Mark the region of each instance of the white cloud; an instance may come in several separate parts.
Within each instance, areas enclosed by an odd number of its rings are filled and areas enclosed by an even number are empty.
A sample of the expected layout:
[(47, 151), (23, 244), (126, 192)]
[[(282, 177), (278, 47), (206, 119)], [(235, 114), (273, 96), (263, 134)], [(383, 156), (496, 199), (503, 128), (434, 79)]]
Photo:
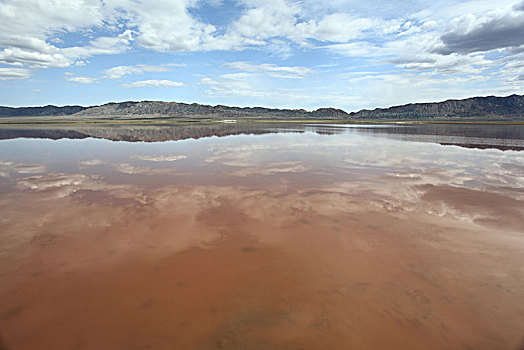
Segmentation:
[[(446, 23), (440, 18), (427, 18), (431, 11), (438, 13), (437, 4), (428, 2), (425, 6), (431, 10), (414, 14), (411, 20), (403, 18), (409, 14), (379, 17), (382, 12), (378, 3), (372, 0), (366, 9), (377, 9), (377, 15), (372, 15), (371, 11), (362, 11), (366, 6), (352, 1), (341, 0), (325, 2), (321, 6), (310, 1), (294, 2), (283, 0), (260, 1), (256, 0), (244, 0), (236, 3), (244, 7), (241, 15), (235, 20), (221, 28), (203, 22), (189, 11), (199, 6), (199, 2), (191, 0), (170, 1), (164, 0), (135, 1), (129, 0), (109, 0), (102, 3), (98, 0), (85, 0), (81, 2), (72, 2), (64, 0), (6, 0), (0, 6), (0, 44), (4, 49), (0, 56), (0, 62), (6, 64), (20, 64), (34, 68), (49, 67), (67, 67), (94, 55), (123, 53), (135, 42), (145, 48), (160, 51), (236, 50), (252, 46), (280, 47), (287, 48), (287, 40), (308, 48), (317, 46), (312, 40), (344, 45), (326, 46), (346, 53), (355, 49), (352, 55), (361, 55), (363, 45), (376, 46), (377, 39), (385, 35), (412, 36), (432, 30), (438, 31)], [(117, 35), (98, 37), (89, 41), (86, 45), (60, 48), (50, 43), (57, 43), (62, 32), (85, 32), (94, 29), (108, 29)], [(516, 10), (511, 8), (514, 2), (505, 1), (496, 9), (484, 15), (488, 2), (483, 1), (476, 7), (470, 2), (452, 6), (464, 25), (473, 12), (480, 13), (480, 17)], [(445, 1), (437, 1), (440, 8), (451, 8), (450, 4)], [(119, 76), (127, 72), (108, 72), (108, 77)], [(381, 42), (398, 41), (393, 37)], [(393, 5), (381, 6), (391, 9)], [(363, 44), (354, 44), (357, 39)], [(484, 19), (477, 23), (487, 23)], [(407, 8), (405, 4), (399, 7)]]
[(27, 45), (34, 38), (45, 40), (48, 34), (63, 30), (74, 32), (80, 29), (88, 27), (100, 27), (104, 24), (104, 20), (109, 20), (116, 15), (114, 7), (108, 6), (101, 6), (100, 1), (96, 0), (73, 1), (65, 0), (4, 0), (0, 5), (0, 17), (3, 19), (0, 25), (1, 41), (17, 38), (22, 40), (21, 47), (35, 49), (34, 45)]
[(491, 11), (478, 17), (471, 14), (457, 18), (453, 23), (452, 29), (441, 36), (442, 45), (436, 49), (436, 52), (445, 54), (456, 53), (466, 54), (468, 53), (489, 51), (497, 49), (510, 48), (516, 48), (524, 44), (524, 14), (511, 9), (499, 10)]
[(23, 68), (1, 68), (0, 66), (0, 80), (10, 80), (21, 79), (25, 79), (30, 78), (31, 74), (30, 70)]
[(119, 0), (113, 1), (107, 1), (105, 6), (98, 0), (71, 1), (65, 0), (6, 0), (0, 3), (0, 46), (4, 47), (0, 54), (0, 63), (14, 65), (21, 65), (33, 69), (38, 69), (48, 67), (67, 67), (73, 65), (79, 59), (101, 54), (112, 54), (125, 51), (132, 39), (129, 29), (113, 37), (99, 37), (90, 41), (86, 46), (59, 48), (50, 42), (60, 43), (58, 36), (66, 32), (81, 32), (89, 29), (106, 27), (119, 18), (119, 5), (125, 5), (126, 1)]
[(170, 67), (184, 67), (188, 66), (184, 63), (171, 63), (167, 64), (163, 65), (163, 66)]
[(232, 26), (234, 32), (239, 34), (242, 37), (248, 37), (258, 39), (265, 39), (280, 36), (288, 37), (293, 35), (295, 31), (297, 20), (296, 16), (298, 16), (301, 10), (299, 4), (293, 4), (283, 0), (273, 0), (269, 1), (244, 1), (249, 7)]
[(139, 74), (143, 72), (139, 67), (133, 66), (117, 66), (104, 70), (104, 77), (110, 79), (119, 79), (123, 77), (124, 76), (132, 74)]
[(506, 86), (500, 81), (492, 87), (486, 87), (487, 83), (493, 78), (488, 75), (444, 75), (427, 72), (376, 73), (370, 72), (366, 74), (345, 75), (346, 85), (350, 87), (347, 94), (363, 96), (353, 110), (364, 108), (389, 107), (393, 105), (400, 105), (408, 103), (443, 101), (447, 99), (459, 99), (482, 95), (507, 95), (519, 90), (511, 86)]
[(223, 74), (216, 78), (205, 77), (198, 83), (204, 85), (210, 85), (211, 90), (206, 91), (211, 94), (217, 94), (220, 96), (247, 96), (263, 96), (267, 95), (267, 91), (258, 90), (253, 86), (255, 82), (256, 78), (253, 74), (247, 73), (238, 73), (234, 74)]
[(147, 1), (137, 2), (133, 8), (133, 21), (138, 33), (137, 37), (137, 41), (141, 46), (158, 51), (190, 51), (197, 50), (204, 41), (209, 40), (216, 28), (212, 25), (201, 22), (192, 17), (189, 13), (188, 8), (195, 3), (189, 0), (180, 0), (176, 1), (162, 0), (149, 0)]
[(278, 106), (284, 108), (299, 108), (313, 109), (331, 106), (348, 106), (362, 99), (351, 95), (346, 92), (333, 91), (332, 89), (321, 86), (309, 85), (304, 87), (284, 88), (255, 73), (251, 73), (241, 72), (242, 73), (224, 74), (214, 77), (205, 77), (200, 80), (199, 84), (210, 86), (205, 92), (208, 96), (225, 99), (231, 98), (235, 98), (242, 102), (235, 104), (241, 106), (248, 106), (261, 105)]
[(60, 50), (64, 53), (64, 55), (73, 60), (82, 59), (97, 55), (111, 55), (126, 52), (129, 48), (131, 43), (134, 39), (131, 30), (125, 30), (124, 32), (114, 37), (99, 37), (93, 40), (89, 41), (89, 45), (74, 47), (68, 47)]
[(306, 24), (302, 23), (298, 24), (297, 28), (304, 30), (303, 36), (306, 38), (312, 38), (323, 41), (340, 42), (347, 42), (353, 39), (361, 37), (365, 31), (372, 30), (379, 30), (384, 25), (384, 21), (370, 18), (358, 18), (345, 13), (336, 13), (325, 16), (317, 23), (314, 21), (310, 21)]
[(127, 84), (123, 84), (120, 86), (127, 88), (149, 87), (159, 87), (163, 88), (170, 87), (176, 87), (183, 86), (183, 83), (169, 80), (146, 80), (142, 81), (137, 81)]
[(412, 71), (430, 71), (443, 74), (458, 74), (462, 75), (467, 74), (480, 74), (484, 69), (489, 67), (493, 63), (481, 56), (466, 56), (454, 54), (445, 56), (432, 54), (425, 54), (417, 56), (411, 56), (397, 57), (387, 61), (390, 63), (396, 64), (405, 70)]
[[(168, 65), (155, 65), (139, 64), (135, 66), (118, 66), (107, 69), (103, 71), (104, 74), (100, 77), (74, 76), (71, 72), (66, 73), (66, 79), (67, 81), (85, 84), (90, 84), (105, 79), (119, 79), (127, 75), (138, 74), (142, 74), (146, 72), (166, 72), (171, 70)], [(123, 84), (127, 87), (132, 87), (155, 86), (159, 85), (170, 86), (182, 86), (166, 80), (149, 80), (127, 84)]]
[(89, 84), (91, 84), (99, 80), (98, 79), (98, 78), (82, 76), (66, 76), (66, 80), (74, 83)]
[(118, 66), (114, 67), (104, 70), (104, 78), (113, 79), (119, 79), (127, 75), (136, 74), (141, 74), (145, 72), (166, 72), (171, 71), (168, 65), (158, 66), (152, 65), (141, 64), (134, 66)]
[(497, 60), (497, 64), (501, 64), (503, 68), (501, 70), (501, 75), (509, 81), (512, 82), (519, 82), (523, 80), (524, 74), (524, 53), (523, 53)]
[(231, 68), (242, 71), (258, 73), (267, 76), (282, 78), (304, 78), (308, 75), (314, 73), (314, 70), (306, 67), (298, 66), (291, 67), (285, 66), (279, 66), (272, 64), (254, 64), (247, 62), (231, 62), (224, 64), (224, 67)]
[(11, 65), (25, 65), (36, 68), (41, 67), (66, 67), (71, 64), (71, 60), (59, 53), (50, 53), (30, 51), (15, 47), (13, 48), (5, 48), (0, 53), (0, 63)]
[(263, 2), (253, 1), (243, 1), (249, 7), (231, 27), (230, 37), (250, 38), (264, 41), (264, 45), (271, 43), (269, 39), (282, 37), (303, 46), (311, 46), (311, 39), (329, 42), (347, 42), (356, 38), (363, 37), (367, 31), (372, 32), (381, 32), (400, 21), (396, 20), (390, 21), (372, 17), (361, 17), (345, 12), (331, 13), (320, 15), (308, 11), (301, 3), (293, 3), (283, 0), (275, 0)]
[(42, 42), (41, 47), (36, 47), (32, 49), (21, 47), (7, 47), (0, 51), (0, 64), (4, 64), (18, 66), (24, 66), (34, 70), (49, 67), (68, 67), (74, 65), (86, 65), (84, 59), (92, 56), (106, 54), (116, 54), (124, 52), (129, 49), (130, 44), (133, 39), (129, 30), (115, 37), (99, 37), (90, 41), (88, 45), (62, 48), (58, 48), (50, 44), (36, 40), (34, 42)]

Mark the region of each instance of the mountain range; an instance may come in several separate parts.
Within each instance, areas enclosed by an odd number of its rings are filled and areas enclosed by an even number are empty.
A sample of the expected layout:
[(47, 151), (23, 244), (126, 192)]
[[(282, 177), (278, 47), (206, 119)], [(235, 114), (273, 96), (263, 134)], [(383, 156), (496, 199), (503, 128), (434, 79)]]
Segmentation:
[(194, 103), (190, 104), (173, 102), (151, 101), (109, 103), (98, 106), (69, 106), (59, 107), (50, 105), (42, 107), (0, 107), (0, 118), (11, 121), (26, 117), (53, 117), (53, 120), (63, 120), (67, 121), (78, 120), (106, 119), (113, 120), (157, 119), (265, 119), (286, 120), (317, 119), (340, 120), (453, 120), (489, 121), (493, 120), (516, 121), (524, 121), (524, 95), (511, 95), (506, 97), (476, 97), (459, 100), (447, 100), (443, 102), (409, 104), (387, 108), (380, 108), (349, 113), (340, 109), (330, 108), (322, 108), (312, 111), (307, 111), (303, 109), (276, 109), (260, 107), (232, 107), (220, 105), (213, 106)]

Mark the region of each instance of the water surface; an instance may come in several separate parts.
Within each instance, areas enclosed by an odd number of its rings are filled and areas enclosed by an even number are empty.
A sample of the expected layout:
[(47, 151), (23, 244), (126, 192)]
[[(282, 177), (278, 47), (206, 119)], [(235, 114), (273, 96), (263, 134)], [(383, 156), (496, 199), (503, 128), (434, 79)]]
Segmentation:
[(10, 126), (0, 128), (0, 306), (0, 348), (11, 349), (403, 349), (518, 349), (524, 335), (524, 162), (522, 126), (359, 126), (284, 124), (199, 124), (174, 127), (130, 126)]

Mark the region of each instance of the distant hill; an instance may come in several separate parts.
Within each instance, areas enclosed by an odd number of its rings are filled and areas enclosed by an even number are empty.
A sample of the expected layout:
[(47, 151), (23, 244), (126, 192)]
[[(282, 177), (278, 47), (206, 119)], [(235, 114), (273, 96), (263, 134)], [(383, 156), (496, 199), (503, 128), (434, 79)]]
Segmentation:
[(59, 107), (55, 106), (15, 108), (11, 107), (0, 107), (0, 117), (9, 117), (13, 118), (24, 117), (57, 117), (52, 120), (80, 120), (103, 119), (117, 119), (121, 120), (151, 118), (233, 119), (281, 119), (285, 120), (302, 119), (360, 120), (524, 120), (524, 96), (515, 95), (504, 97), (477, 97), (460, 100), (450, 100), (434, 103), (420, 103), (348, 113), (342, 110), (333, 108), (321, 108), (314, 111), (307, 111), (303, 109), (275, 109), (259, 107), (232, 107), (220, 105), (215, 106), (172, 102), (151, 101), (110, 103), (99, 106), (84, 107), (80, 106), (69, 106)]
[(232, 107), (220, 105), (213, 106), (194, 103), (190, 104), (173, 102), (147, 101), (136, 102), (109, 103), (101, 106), (91, 107), (77, 113), (76, 115), (84, 117), (103, 116), (122, 116), (126, 117), (143, 116), (178, 117), (203, 118), (230, 118), (235, 119), (248, 118), (271, 119), (302, 119), (321, 118), (327, 116), (333, 119), (344, 119), (349, 115), (344, 111), (331, 108), (323, 108), (311, 112), (301, 109), (275, 109), (259, 107)]
[(445, 120), (452, 119), (471, 119), (475, 120), (498, 119), (515, 119), (524, 120), (524, 96), (515, 95), (504, 97), (497, 97), (493, 96), (483, 97), (476, 97), (460, 100), (448, 100), (443, 102), (433, 103), (418, 103), (392, 107), (383, 109), (379, 108), (372, 110), (362, 110), (358, 112), (349, 114), (350, 118), (359, 119), (385, 119), (414, 120), (441, 119)]
[(74, 106), (69, 106), (59, 107), (51, 105), (41, 107), (22, 107), (18, 108), (8, 107), (4, 107), (0, 106), (0, 117), (13, 117), (36, 116), (62, 116), (73, 115), (90, 107)]

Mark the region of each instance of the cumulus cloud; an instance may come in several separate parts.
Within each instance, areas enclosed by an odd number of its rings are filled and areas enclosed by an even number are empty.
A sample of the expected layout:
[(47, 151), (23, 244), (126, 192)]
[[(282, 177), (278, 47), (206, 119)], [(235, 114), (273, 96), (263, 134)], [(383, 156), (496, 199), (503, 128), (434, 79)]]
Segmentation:
[(232, 31), (243, 37), (248, 37), (260, 40), (278, 36), (287, 36), (294, 35), (297, 16), (301, 10), (298, 4), (289, 2), (284, 0), (274, 0), (266, 2), (252, 1), (244, 1), (247, 8), (242, 14), (239, 19), (232, 24)]
[(143, 81), (137, 81), (130, 83), (126, 84), (122, 84), (121, 86), (127, 88), (152, 87), (158, 87), (162, 88), (169, 87), (178, 87), (183, 86), (183, 83), (169, 80), (145, 80)]
[[(119, 0), (113, 0), (102, 2), (98, 0), (89, 0), (73, 2), (65, 0), (7, 0), (0, 2), (0, 64), (17, 66), (32, 70), (36, 70), (49, 67), (67, 67), (84, 63), (86, 58), (96, 55), (121, 53), (129, 49), (133, 39), (132, 30), (115, 26), (122, 16), (122, 7), (129, 1)], [(107, 36), (100, 36), (92, 38), (84, 46), (68, 46), (59, 38), (66, 33), (78, 33), (86, 37), (91, 32), (95, 32), (101, 29), (111, 34)], [(17, 78), (26, 78), (25, 74)]]
[(192, 51), (197, 49), (201, 45), (203, 41), (209, 40), (216, 29), (213, 25), (204, 23), (199, 21), (190, 15), (188, 8), (195, 3), (189, 0), (180, 0), (175, 2), (167, 0), (150, 0), (148, 1), (137, 2), (134, 8), (134, 22), (137, 27), (138, 34), (137, 41), (141, 46), (158, 51)]
[(513, 15), (513, 13), (499, 18), (495, 18), (483, 23), (481, 18), (478, 24), (470, 25), (464, 25), (441, 36), (443, 46), (435, 50), (437, 53), (446, 54), (456, 53), (465, 54), (476, 52), (480, 52), (506, 48), (517, 47), (524, 45), (524, 14)]
[(524, 11), (524, 1), (523, 1), (519, 3), (514, 5), (513, 8), (516, 11)]
[[(408, 28), (402, 20), (385, 20), (378, 18), (359, 17), (345, 12), (312, 16), (303, 4), (280, 0), (267, 1), (247, 0), (236, 3), (242, 10), (240, 16), (221, 29), (204, 22), (191, 11), (199, 6), (201, 2), (189, 0), (176, 1), (160, 0), (139, 1), (127, 0), (113, 0), (109, 1), (89, 0), (73, 3), (66, 1), (7, 0), (0, 5), (0, 46), (5, 47), (0, 54), (0, 63), (27, 66), (34, 69), (49, 67), (69, 67), (91, 56), (123, 53), (134, 44), (157, 51), (240, 50), (251, 46), (287, 47), (289, 41), (306, 46), (311, 45), (310, 40), (337, 42), (346, 42), (362, 36), (366, 32), (394, 32)], [(92, 39), (82, 46), (62, 47), (60, 37), (65, 32), (85, 34), (102, 30), (113, 34)], [(145, 67), (121, 66), (120, 71), (116, 69), (107, 72), (107, 77), (114, 78), (149, 70)]]
[(281, 37), (303, 46), (309, 46), (311, 40), (315, 40), (331, 42), (345, 42), (364, 36), (366, 32), (382, 32), (398, 22), (398, 20), (391, 21), (378, 18), (356, 16), (346, 12), (329, 13), (320, 15), (315, 15), (309, 11), (300, 3), (278, 0), (263, 2), (253, 0), (244, 2), (247, 8), (237, 20), (231, 26), (230, 36), (236, 37), (250, 38), (263, 41), (264, 45), (268, 43), (268, 39)]
[(131, 30), (121, 30), (113, 36), (101, 36), (91, 40), (85, 46), (60, 47), (55, 44), (61, 41), (56, 39), (64, 33), (85, 32), (86, 29), (95, 29), (108, 28), (119, 18), (118, 1), (108, 1), (105, 7), (99, 0), (88, 0), (80, 2), (73, 2), (65, 0), (48, 1), (22, 0), (7, 0), (0, 3), (0, 46), (4, 48), (0, 53), (0, 63), (14, 65), (22, 65), (32, 69), (38, 69), (48, 67), (65, 67), (70, 66), (80, 59), (100, 54), (111, 54), (125, 51), (132, 40)]

